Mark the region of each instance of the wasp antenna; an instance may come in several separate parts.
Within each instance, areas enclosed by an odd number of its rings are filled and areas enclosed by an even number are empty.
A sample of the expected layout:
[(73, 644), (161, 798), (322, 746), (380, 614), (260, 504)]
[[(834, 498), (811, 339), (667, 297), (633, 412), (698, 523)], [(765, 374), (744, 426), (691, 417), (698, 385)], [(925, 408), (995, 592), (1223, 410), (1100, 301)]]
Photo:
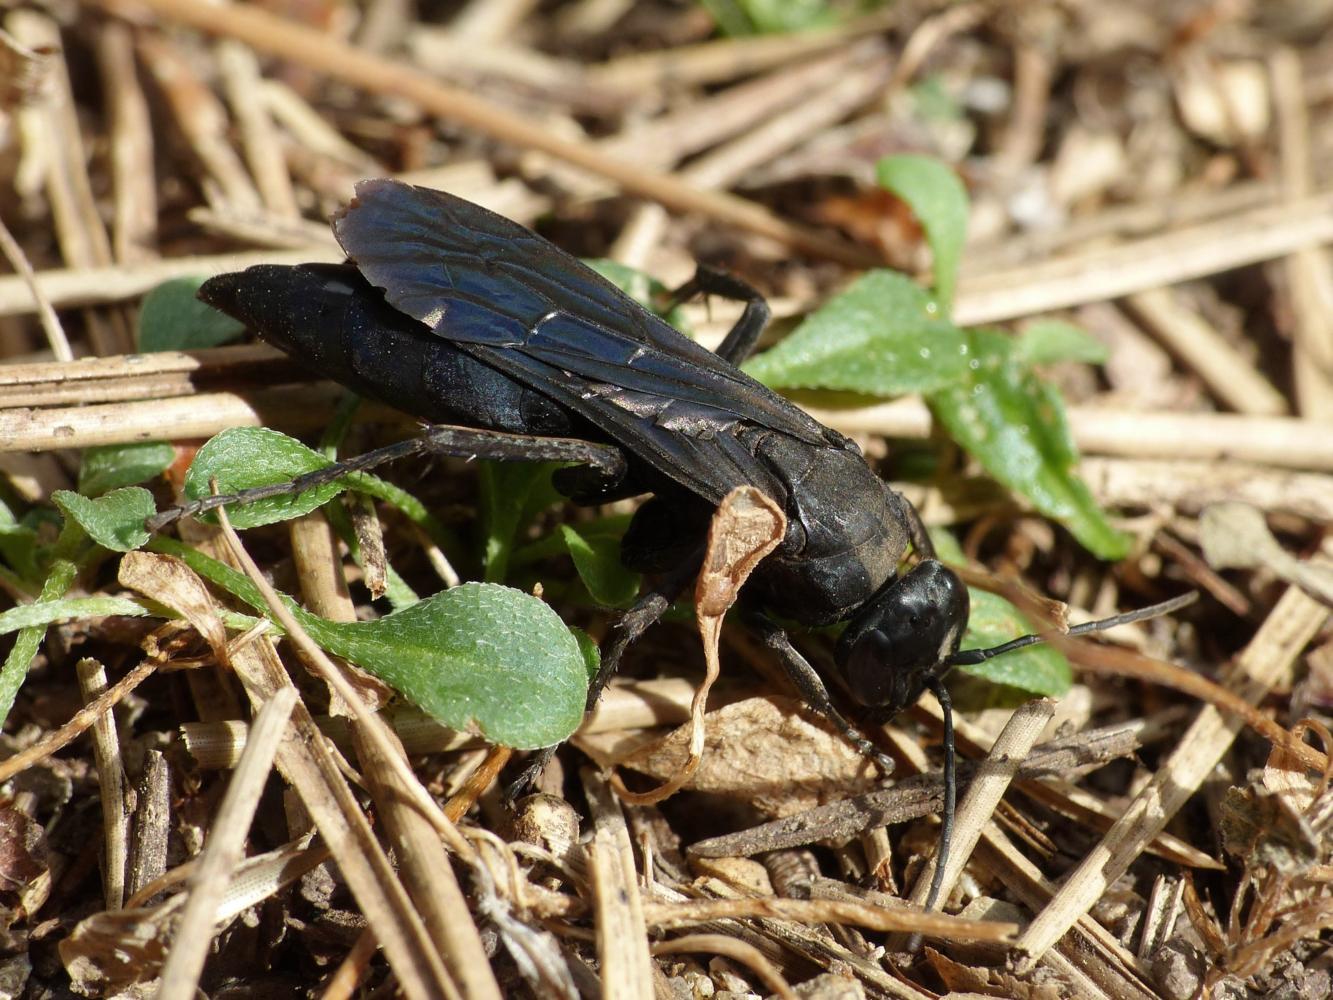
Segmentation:
[(1104, 619), (1071, 627), (1067, 634), (1073, 636), (1106, 630), (1121, 625), (1149, 619), (1173, 613), (1196, 602), (1199, 596), (1198, 591), (1189, 591), (1178, 596), (1159, 603)]
[(1190, 591), (1181, 595), (1153, 605), (1096, 621), (1084, 623), (1070, 628), (1065, 632), (1052, 631), (1038, 634), (1029, 634), (991, 648), (959, 651), (947, 660), (947, 666), (975, 665), (1000, 655), (1031, 645), (1044, 642), (1056, 635), (1078, 636), (1109, 629), (1121, 625), (1157, 617), (1175, 612), (1195, 602), (1199, 596), (1197, 591)]

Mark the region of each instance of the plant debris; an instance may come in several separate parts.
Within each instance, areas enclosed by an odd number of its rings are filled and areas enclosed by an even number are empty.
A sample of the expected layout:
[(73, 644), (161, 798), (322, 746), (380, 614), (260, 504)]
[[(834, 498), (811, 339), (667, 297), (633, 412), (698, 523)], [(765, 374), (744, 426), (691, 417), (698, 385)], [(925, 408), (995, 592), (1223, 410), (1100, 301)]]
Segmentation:
[[(1326, 2), (728, 3), (216, 3), (199, 0), (35, 2), (7, 11), (0, 26), (0, 248), (13, 273), (0, 275), (0, 700), (0, 992), (7, 996), (220, 995), (631, 998), (657, 996), (1150, 998), (1328, 996), (1333, 990), (1333, 585), (1333, 6)], [(256, 264), (339, 261), (327, 222), (362, 178), (387, 176), (449, 191), (537, 229), (715, 348), (741, 313), (735, 302), (669, 302), (702, 260), (761, 289), (775, 317), (748, 369), (848, 436), (921, 513), (940, 553), (973, 588), (974, 645), (1132, 610), (1198, 589), (1197, 604), (1087, 640), (1057, 635), (1035, 657), (950, 680), (966, 802), (938, 913), (919, 910), (938, 833), (940, 709), (932, 696), (894, 720), (865, 731), (898, 767), (888, 780), (803, 704), (736, 612), (750, 568), (790, 530), (764, 497), (740, 497), (695, 593), (632, 648), (601, 704), (514, 809), (502, 797), (527, 752), (577, 727), (585, 683), (641, 582), (618, 558), (633, 499), (584, 509), (562, 502), (549, 469), (416, 457), (232, 516), (244, 536), (198, 519), (148, 531), (187, 489), (205, 495), (227, 452), (242, 476), (287, 478), (417, 433), (402, 415), (321, 382), (194, 298), (203, 279)], [(795, 638), (812, 664), (827, 662), (837, 636), (816, 629)]]

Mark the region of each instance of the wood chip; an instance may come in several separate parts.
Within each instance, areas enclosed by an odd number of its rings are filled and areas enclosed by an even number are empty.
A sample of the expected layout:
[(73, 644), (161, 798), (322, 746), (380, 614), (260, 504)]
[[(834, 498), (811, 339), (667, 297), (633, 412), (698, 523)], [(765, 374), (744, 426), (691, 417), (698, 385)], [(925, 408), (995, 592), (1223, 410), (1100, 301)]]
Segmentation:
[(590, 879), (596, 918), (595, 923), (603, 996), (647, 1000), (654, 996), (651, 957), (649, 953), (643, 903), (629, 835), (620, 807), (606, 782), (589, 768), (580, 773), (588, 799), (593, 827), (593, 838), (588, 846)]

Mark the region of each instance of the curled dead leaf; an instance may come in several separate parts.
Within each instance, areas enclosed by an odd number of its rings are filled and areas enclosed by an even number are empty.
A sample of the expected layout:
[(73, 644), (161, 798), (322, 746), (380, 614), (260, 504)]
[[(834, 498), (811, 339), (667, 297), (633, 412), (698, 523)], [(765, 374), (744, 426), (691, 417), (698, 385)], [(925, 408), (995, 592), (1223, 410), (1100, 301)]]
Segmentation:
[(688, 756), (678, 772), (656, 789), (641, 793), (630, 792), (616, 774), (612, 776), (613, 788), (627, 801), (637, 804), (652, 804), (663, 800), (685, 785), (700, 764), (705, 742), (704, 713), (708, 692), (720, 673), (719, 648), (722, 619), (737, 598), (740, 589), (761, 560), (782, 542), (786, 529), (786, 518), (778, 504), (753, 486), (742, 486), (733, 490), (723, 499), (710, 524), (706, 551), (696, 586), (696, 617), (703, 642), (706, 662), (706, 675), (692, 702), (688, 742)]
[(225, 628), (217, 612), (216, 604), (201, 578), (183, 562), (171, 556), (143, 551), (131, 551), (122, 556), (118, 574), (121, 585), (175, 610), (195, 628), (207, 643), (219, 663), (229, 663)]
[(20, 892), (48, 873), (46, 837), (44, 828), (25, 813), (11, 806), (0, 807), (0, 888), (7, 892)]
[(736, 600), (741, 587), (760, 561), (780, 543), (785, 532), (786, 518), (777, 503), (754, 487), (745, 486), (735, 489), (725, 497), (711, 521), (706, 552), (696, 586), (696, 615), (702, 624), (704, 619), (721, 619)]

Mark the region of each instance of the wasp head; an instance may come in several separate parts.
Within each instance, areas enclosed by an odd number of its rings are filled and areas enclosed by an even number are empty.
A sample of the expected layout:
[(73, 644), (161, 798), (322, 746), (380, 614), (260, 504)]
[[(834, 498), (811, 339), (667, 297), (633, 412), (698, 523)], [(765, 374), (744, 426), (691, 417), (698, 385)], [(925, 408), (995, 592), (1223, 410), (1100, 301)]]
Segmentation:
[(967, 589), (958, 576), (935, 559), (925, 559), (904, 575), (885, 586), (854, 616), (842, 634), (835, 653), (835, 662), (848, 693), (864, 706), (881, 709), (886, 717), (913, 704), (927, 687), (949, 669), (967, 624), (970, 607)]

